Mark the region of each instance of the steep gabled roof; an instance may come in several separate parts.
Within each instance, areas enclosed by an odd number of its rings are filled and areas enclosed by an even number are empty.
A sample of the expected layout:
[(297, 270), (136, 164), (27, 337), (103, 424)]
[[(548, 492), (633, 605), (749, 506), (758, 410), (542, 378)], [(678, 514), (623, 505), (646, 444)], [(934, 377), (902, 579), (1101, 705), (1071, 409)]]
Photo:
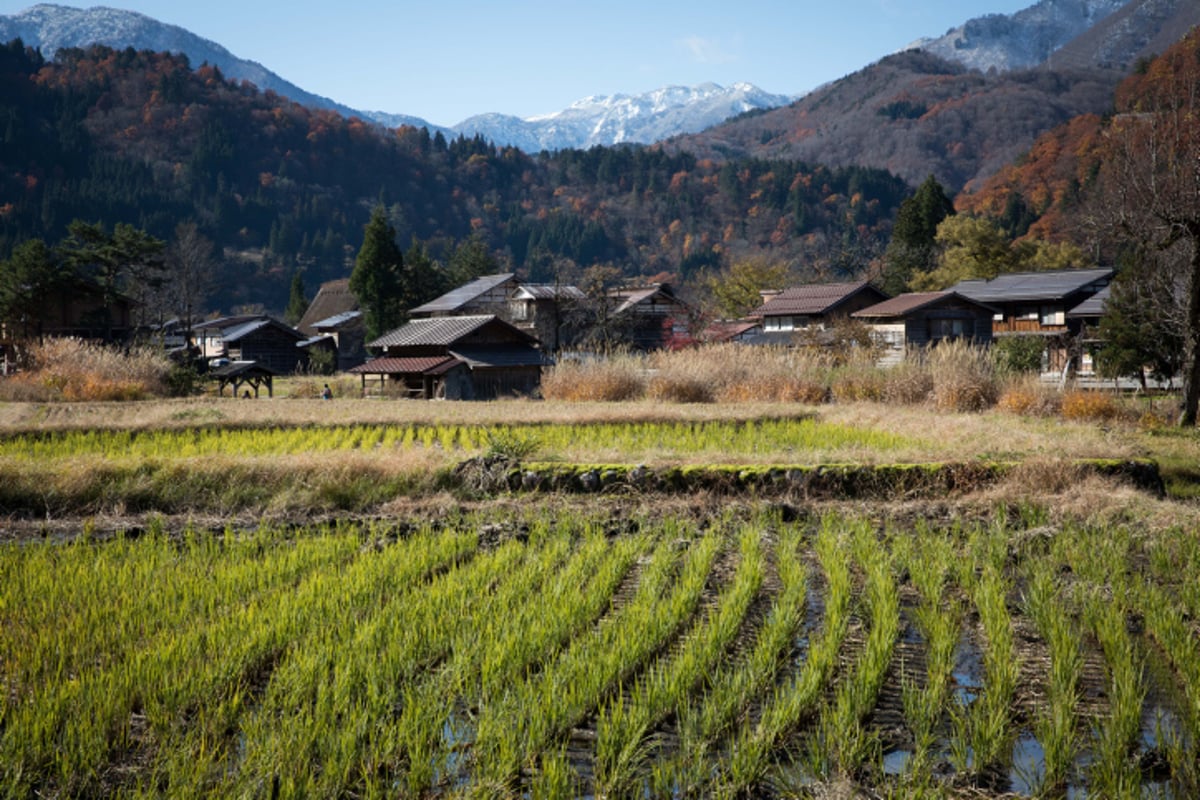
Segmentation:
[(270, 317), (266, 317), (247, 322), (232, 328), (222, 330), (222, 339), (226, 344), (234, 343), (256, 332), (269, 328), (274, 328), (290, 335), (299, 341), (305, 338), (300, 332), (283, 322)]
[(297, 328), (307, 335), (311, 335), (316, 332), (316, 327), (319, 321), (326, 320), (342, 314), (359, 310), (359, 301), (349, 287), (349, 279), (345, 278), (322, 283), (317, 293), (297, 325)]
[(510, 281), (515, 277), (512, 273), (483, 276), (448, 292), (435, 299), (410, 310), (410, 314), (415, 315), (441, 313), (451, 313), (463, 308), (483, 295)]
[(369, 347), (450, 346), (482, 328), (489, 326), (501, 326), (517, 340), (531, 343), (536, 342), (535, 338), (498, 318), (494, 315), (471, 315), (467, 316), (423, 318), (411, 320), (403, 326), (387, 333), (368, 344)]
[(788, 288), (768, 300), (749, 315), (754, 317), (771, 316), (817, 316), (829, 313), (854, 296), (864, 291), (872, 292), (882, 299), (888, 296), (868, 281), (853, 282), (806, 285)]
[(991, 279), (974, 279), (961, 281), (949, 289), (981, 303), (1049, 301), (1060, 300), (1087, 288), (1093, 284), (1105, 282), (1112, 278), (1114, 270), (1109, 268), (1013, 273), (1003, 274)]

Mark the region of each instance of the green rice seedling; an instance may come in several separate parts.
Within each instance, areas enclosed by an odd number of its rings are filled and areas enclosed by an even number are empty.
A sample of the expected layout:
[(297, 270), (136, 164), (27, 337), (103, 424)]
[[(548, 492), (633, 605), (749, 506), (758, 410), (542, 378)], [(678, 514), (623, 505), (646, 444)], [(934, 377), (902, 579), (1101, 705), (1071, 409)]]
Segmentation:
[(1043, 770), (1040, 782), (1044, 791), (1058, 791), (1066, 784), (1077, 748), (1078, 738), (1076, 716), (1080, 678), (1083, 664), (1079, 633), (1068, 614), (1064, 613), (1063, 600), (1056, 585), (1052, 563), (1048, 560), (1041, 560), (1031, 575), (1025, 597), (1025, 608), (1047, 642), (1050, 655), (1050, 673), (1047, 690), (1049, 706), (1041, 710), (1034, 721), (1034, 730), (1043, 751)]
[(597, 728), (596, 761), (595, 767), (597, 788), (606, 795), (622, 795), (632, 788), (637, 770), (650, 755), (645, 738), (650, 729), (669, 714), (679, 709), (692, 689), (716, 664), (736, 633), (747, 610), (762, 584), (763, 574), (760, 532), (756, 525), (744, 528), (739, 538), (739, 567), (732, 583), (722, 594), (716, 607), (686, 634), (684, 644), (678, 653), (653, 665), (627, 698), (622, 694), (601, 711)]
[(1088, 772), (1092, 790), (1105, 797), (1124, 798), (1141, 796), (1141, 773), (1134, 754), (1140, 731), (1142, 707), (1145, 695), (1144, 667), (1125, 625), (1126, 592), (1119, 584), (1115, 584), (1112, 598), (1102, 597), (1095, 590), (1085, 599), (1084, 614), (1089, 628), (1099, 642), (1104, 653), (1108, 674), (1108, 718), (1101, 723), (1094, 739), (1095, 758)]
[(968, 549), (974, 556), (961, 562), (958, 579), (971, 597), (979, 615), (986, 643), (983, 665), (983, 691), (968, 707), (957, 707), (952, 714), (954, 736), (951, 748), (956, 768), (964, 772), (979, 772), (1001, 763), (1011, 739), (1011, 708), (1019, 676), (1019, 659), (1015, 645), (1011, 618), (1007, 608), (1007, 597), (1010, 586), (1000, 571), (1006, 556), (1004, 522), (999, 520), (990, 532), (978, 528), (969, 536)]
[(794, 639), (803, 619), (807, 582), (807, 568), (797, 556), (803, 533), (799, 528), (790, 525), (781, 532), (776, 561), (781, 587), (748, 655), (740, 662), (723, 662), (709, 677), (699, 698), (681, 709), (678, 716), (680, 746), (672, 758), (656, 762), (652, 771), (652, 782), (658, 786), (673, 786), (685, 794), (698, 793), (711, 779), (709, 758), (715, 743), (735, 722), (754, 698), (761, 695), (775, 680), (794, 644)]
[(862, 722), (874, 706), (887, 674), (899, 630), (899, 596), (888, 553), (867, 524), (857, 524), (853, 531), (852, 549), (865, 574), (864, 606), (869, 625), (866, 644), (852, 674), (839, 684), (832, 704), (824, 709), (817, 726), (816, 736), (810, 749), (810, 762), (816, 766), (819, 774), (828, 775), (835, 771), (842, 775), (854, 775), (866, 760), (877, 753), (878, 743)]
[(693, 613), (720, 545), (719, 536), (706, 536), (694, 542), (681, 566), (674, 588), (671, 584), (675, 565), (674, 538), (669, 537), (659, 545), (634, 598), (586, 637), (574, 641), (553, 663), (546, 664), (542, 671), (480, 709), (474, 752), (477, 778), (490, 785), (508, 786), (514, 781), (522, 765), (539, 756), (551, 742), (591, 708), (658, 648), (663, 640)]
[(769, 766), (771, 753), (787, 733), (813, 714), (821, 695), (837, 664), (837, 655), (848, 629), (852, 594), (852, 581), (847, 555), (847, 522), (839, 516), (830, 515), (822, 519), (815, 547), (826, 578), (827, 588), (825, 618), (821, 634), (810, 643), (804, 666), (773, 693), (764, 704), (762, 715), (756, 724), (745, 723), (734, 732), (729, 761), (716, 779), (718, 792), (724, 795), (742, 795), (762, 782)]
[(913, 584), (920, 594), (920, 603), (913, 611), (913, 622), (924, 640), (926, 649), (926, 671), (923, 688), (907, 677), (902, 687), (902, 698), (906, 720), (913, 735), (913, 752), (907, 766), (904, 785), (915, 790), (932, 780), (929, 757), (936, 740), (936, 729), (945, 713), (950, 693), (957, 646), (961, 633), (963, 610), (959, 599), (947, 591), (949, 577), (957, 555), (951, 539), (919, 522), (911, 537), (900, 540), (896, 558), (909, 572)]

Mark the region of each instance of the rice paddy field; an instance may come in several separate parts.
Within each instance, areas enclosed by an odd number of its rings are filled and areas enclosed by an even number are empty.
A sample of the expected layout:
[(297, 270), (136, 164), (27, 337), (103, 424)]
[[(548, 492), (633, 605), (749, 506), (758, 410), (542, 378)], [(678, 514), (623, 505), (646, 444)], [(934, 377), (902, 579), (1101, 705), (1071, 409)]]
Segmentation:
[[(1158, 497), (1112, 478), (1081, 477), (1061, 464), (1079, 458), (1154, 458), (1183, 476), (1199, 451), (1194, 435), (1050, 422), (995, 413), (954, 415), (866, 404), (806, 411), (782, 407), (559, 406), (554, 404), (226, 403), (0, 405), (0, 797), (313, 797), (496, 798), (871, 797), (1200, 797), (1200, 516), (1185, 490)], [(593, 495), (483, 491), (454, 484), (462, 463), (489, 459), (545, 464), (786, 465), (1012, 460), (1025, 465), (1004, 481), (940, 496), (814, 501), (798, 494), (597, 492)]]

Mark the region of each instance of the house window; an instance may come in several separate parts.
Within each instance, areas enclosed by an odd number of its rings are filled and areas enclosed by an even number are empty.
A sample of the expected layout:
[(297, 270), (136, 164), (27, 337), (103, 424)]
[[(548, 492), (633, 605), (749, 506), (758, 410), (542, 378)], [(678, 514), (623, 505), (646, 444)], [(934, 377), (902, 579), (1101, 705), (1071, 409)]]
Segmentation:
[(529, 303), (522, 300), (516, 300), (509, 303), (509, 311), (513, 321), (526, 321), (530, 318), (529, 307)]
[(963, 319), (930, 319), (930, 340), (954, 339), (969, 336), (972, 332), (971, 320)]
[(766, 317), (764, 320), (764, 331), (791, 331), (794, 327), (793, 317)]
[(1058, 326), (1065, 325), (1065, 310), (1059, 307), (1053, 306), (1043, 306), (1040, 310), (1040, 323), (1043, 325), (1053, 325)]

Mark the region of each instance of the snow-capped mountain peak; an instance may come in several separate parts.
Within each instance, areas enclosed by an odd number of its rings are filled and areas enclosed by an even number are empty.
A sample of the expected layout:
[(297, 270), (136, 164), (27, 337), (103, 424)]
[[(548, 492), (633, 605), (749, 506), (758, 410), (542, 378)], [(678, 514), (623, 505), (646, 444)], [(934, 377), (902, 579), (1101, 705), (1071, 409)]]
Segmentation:
[(1045, 62), (1060, 48), (1108, 16), (1126, 5), (1131, 0), (1040, 0), (1032, 6), (1009, 15), (991, 14), (972, 19), (939, 37), (918, 40), (904, 49), (921, 49), (964, 66), (985, 71), (992, 68), (1002, 71), (1034, 67)]

